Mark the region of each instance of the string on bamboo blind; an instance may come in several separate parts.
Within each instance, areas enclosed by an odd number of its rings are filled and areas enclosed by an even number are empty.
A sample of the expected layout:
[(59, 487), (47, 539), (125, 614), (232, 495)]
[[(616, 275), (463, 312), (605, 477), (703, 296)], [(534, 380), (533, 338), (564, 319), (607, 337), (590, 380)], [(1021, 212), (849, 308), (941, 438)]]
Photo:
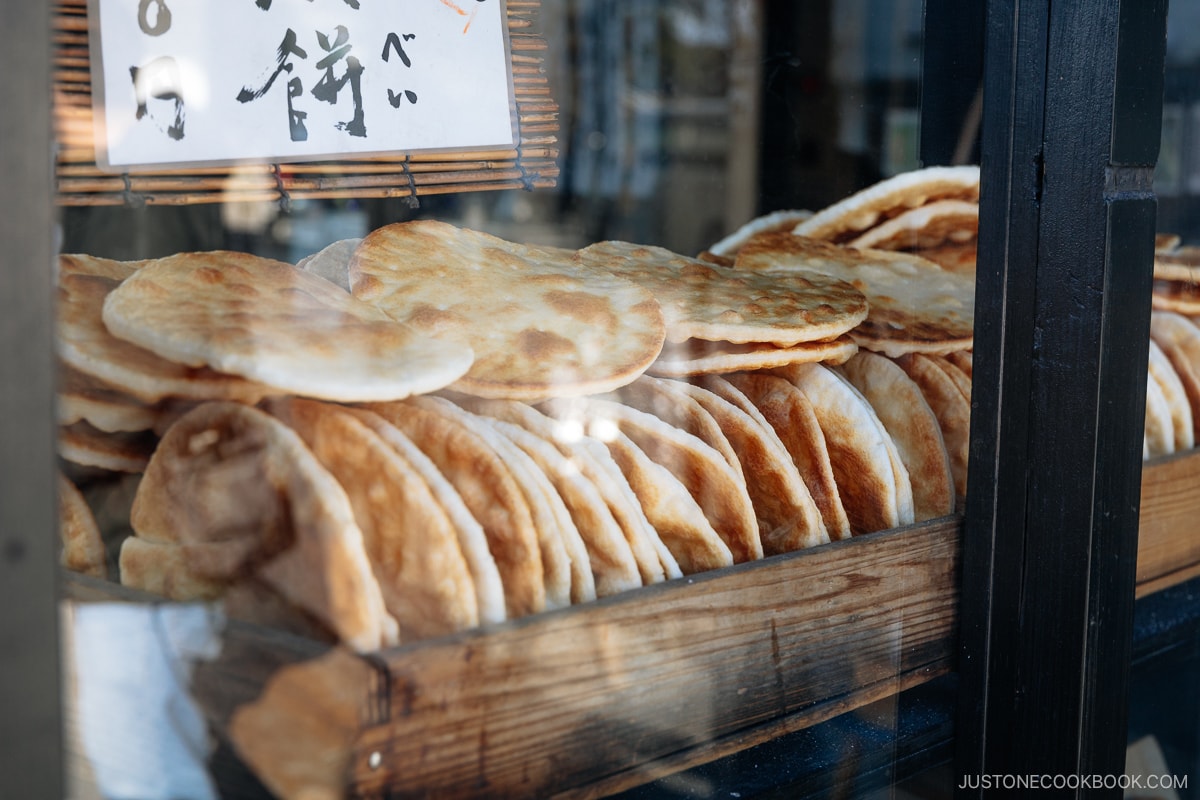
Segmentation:
[(303, 163), (268, 163), (229, 167), (190, 167), (117, 174), (97, 167), (94, 143), (87, 0), (56, 0), (53, 18), (54, 69), (53, 78), (55, 133), (58, 147), (56, 169), (57, 202), (67, 206), (136, 205), (184, 205), (268, 200), (286, 202), (303, 199), (404, 198), (415, 204), (420, 196), (470, 191), (551, 188), (558, 178), (558, 107), (552, 96), (544, 66), (546, 41), (533, 30), (541, 0), (507, 0), (507, 14), (517, 126), (517, 144), (514, 148), (480, 151), (428, 152)]

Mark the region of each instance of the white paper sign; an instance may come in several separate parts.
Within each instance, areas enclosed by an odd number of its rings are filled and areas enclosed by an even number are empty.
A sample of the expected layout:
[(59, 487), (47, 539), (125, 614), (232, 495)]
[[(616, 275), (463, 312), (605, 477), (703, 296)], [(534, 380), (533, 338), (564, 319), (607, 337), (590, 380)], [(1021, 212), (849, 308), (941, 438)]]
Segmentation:
[(512, 147), (514, 102), (508, 60), (506, 15), (503, 0), (92, 0), (94, 83), (99, 161), (113, 167), (235, 163), (245, 161), (297, 161), (431, 149)]

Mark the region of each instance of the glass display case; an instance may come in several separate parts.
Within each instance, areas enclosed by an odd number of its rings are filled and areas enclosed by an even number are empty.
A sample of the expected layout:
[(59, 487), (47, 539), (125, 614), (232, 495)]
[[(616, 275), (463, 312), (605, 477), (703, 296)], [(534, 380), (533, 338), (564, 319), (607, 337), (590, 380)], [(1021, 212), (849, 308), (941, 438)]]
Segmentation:
[(1003, 3), (723, 0), (432, 3), (402, 12), (347, 0), (233, 2), (201, 10), (165, 1), (61, 0), (3, 10), (2, 132), (4, 344), (0, 357), (0, 591), (2, 595), (0, 797), (971, 797), (1048, 788), (1076, 796), (1195, 797), (1200, 548), (1194, 542), (1200, 397), (1198, 3)]

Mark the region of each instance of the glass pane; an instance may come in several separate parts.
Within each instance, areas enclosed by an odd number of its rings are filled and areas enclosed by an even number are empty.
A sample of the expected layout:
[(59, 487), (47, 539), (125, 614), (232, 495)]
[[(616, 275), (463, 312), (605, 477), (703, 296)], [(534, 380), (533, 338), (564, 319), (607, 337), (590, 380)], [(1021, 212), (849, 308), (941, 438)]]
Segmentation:
[[(973, 165), (923, 169), (918, 157), (922, 3), (696, 0), (650, 3), (509, 1), (506, 18), (519, 142), (511, 147), (228, 164), (185, 163), (112, 173), (95, 165), (86, 79), (87, 16), (81, 5), (59, 11), (59, 229), (60, 461), (93, 545), (65, 576), (71, 784), (80, 796), (297, 796), (301, 789), (442, 796), (587, 794), (650, 797), (939, 796), (950, 782), (960, 500), (966, 481), (978, 171)], [(402, 46), (416, 77), (436, 37), (398, 12), (386, 32), (357, 27), (359, 3), (317, 0), (311, 13), (347, 21), (344, 36), (321, 16), (265, 50), (270, 70), (251, 100), (275, 103), (271, 125), (338, 119), (349, 133), (350, 87), (394, 68)], [(200, 131), (203, 118), (184, 64), (178, 84), (123, 87), (146, 94), (129, 130)], [(138, 7), (144, 25), (202, 39), (204, 13), (161, 2)], [(418, 83), (390, 95), (406, 122), (432, 107), (436, 91)], [(497, 2), (437, 4), (465, 37)], [(295, 10), (260, 0), (250, 19), (267, 23)], [(368, 136), (388, 128), (365, 104)], [(934, 343), (904, 334), (920, 323)], [(929, 222), (935, 199), (950, 209)]]

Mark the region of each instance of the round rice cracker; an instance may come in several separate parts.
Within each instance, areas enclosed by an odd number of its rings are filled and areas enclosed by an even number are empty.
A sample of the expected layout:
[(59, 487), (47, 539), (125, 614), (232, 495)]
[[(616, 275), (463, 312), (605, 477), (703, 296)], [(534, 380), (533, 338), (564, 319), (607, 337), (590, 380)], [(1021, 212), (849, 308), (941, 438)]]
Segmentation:
[(427, 455), (454, 487), (472, 514), (484, 529), (490, 551), (500, 572), (505, 593), (507, 616), (513, 619), (544, 611), (546, 607), (546, 588), (538, 533), (525, 493), (496, 447), (494, 432), (468, 424), (439, 405), (424, 402), (429, 398), (417, 397), (404, 402), (363, 404), (366, 408), (396, 427)]
[(671, 385), (679, 392), (695, 399), (716, 421), (729, 440), (744, 471), (753, 478), (745, 482), (757, 519), (765, 555), (773, 555), (828, 543), (830, 538), (821, 514), (791, 455), (769, 422), (739, 387), (742, 375), (710, 376), (698, 385), (677, 382)]
[(646, 375), (604, 398), (613, 400), (653, 415), (671, 425), (697, 437), (719, 452), (734, 471), (741, 483), (747, 483), (742, 465), (727, 436), (715, 419), (695, 398), (676, 389), (687, 384), (680, 381), (669, 381)]
[(472, 348), (476, 359), (467, 373), (452, 384), (454, 390), (473, 396), (529, 400), (602, 392), (623, 385), (641, 374), (660, 352), (665, 333), (661, 309), (649, 292), (618, 276), (577, 264), (571, 251), (513, 243), (485, 234), (426, 219), (381, 227), (368, 235), (356, 250), (349, 266), (353, 295), (381, 308), (390, 316), (430, 336)]
[(948, 244), (975, 245), (978, 236), (979, 216), (979, 203), (960, 200), (940, 200), (908, 210), (868, 230), (846, 243), (858, 249), (901, 250), (912, 252), (941, 247)]
[(952, 514), (955, 504), (955, 488), (949, 457), (938, 421), (917, 384), (894, 361), (868, 351), (862, 351), (841, 367), (841, 371), (869, 402), (895, 443), (902, 461), (908, 471), (913, 491), (914, 521), (919, 522)]
[(1170, 412), (1174, 445), (1174, 451), (1190, 450), (1195, 446), (1194, 425), (1190, 404), (1185, 387), (1170, 360), (1152, 337), (1149, 341), (1148, 368), (1148, 375), (1159, 385)]
[(596, 598), (611, 596), (643, 585), (638, 563), (621, 528), (595, 484), (585, 478), (567, 457), (548, 441), (519, 425), (497, 418), (490, 418), (489, 423), (514, 446), (529, 457), (551, 482), (557, 495), (562, 501), (586, 551), (586, 560), (582, 562), (590, 568)]
[[(834, 541), (851, 538), (851, 528), (834, 476), (827, 446), (812, 404), (800, 390), (784, 378), (768, 373), (748, 373), (741, 376), (726, 376), (722, 379), (708, 379), (704, 385), (715, 393), (737, 403), (739, 395), (748, 400), (776, 434), (792, 459), (819, 511), (829, 538)], [(728, 392), (735, 387), (737, 395)], [(736, 381), (736, 388), (730, 378)]]
[(576, 254), (583, 263), (621, 275), (648, 290), (662, 307), (668, 343), (697, 339), (734, 343), (770, 343), (784, 346), (833, 339), (855, 328), (867, 315), (867, 302), (860, 291), (846, 282), (819, 272), (810, 274), (799, 271), (750, 273), (723, 267), (682, 256), (664, 248), (608, 240), (588, 246)]
[[(558, 449), (568, 460), (568, 467), (576, 471), (597, 490), (620, 529), (629, 546), (643, 583), (647, 585), (683, 575), (680, 567), (644, 513), (638, 500), (613, 458), (600, 442), (583, 434), (583, 426), (573, 426), (573, 435), (568, 435), (565, 427), (541, 411), (519, 401), (468, 399), (462, 404), (478, 413), (514, 424), (534, 434)], [(572, 404), (565, 401), (561, 407), (571, 409)], [(557, 403), (549, 403), (551, 409), (560, 407)]]
[(560, 404), (550, 413), (557, 418), (577, 421), (585, 432), (603, 442), (620, 432), (625, 435), (653, 461), (667, 468), (688, 490), (704, 511), (706, 518), (732, 552), (735, 563), (758, 560), (764, 555), (753, 506), (746, 489), (721, 454), (693, 435), (672, 426), (652, 415), (612, 401), (579, 397), (568, 404)]
[(700, 259), (712, 262), (712, 257), (733, 257), (743, 244), (751, 238), (762, 233), (786, 230), (790, 231), (798, 224), (811, 218), (814, 213), (809, 210), (784, 209), (759, 216), (740, 226), (732, 233), (710, 246)]
[(60, 369), (56, 394), (58, 423), (66, 426), (83, 420), (98, 430), (106, 432), (136, 432), (154, 429), (160, 418), (159, 408), (118, 390), (63, 363)]
[(894, 360), (917, 385), (937, 418), (950, 460), (956, 495), (965, 497), (969, 454), (970, 420), (970, 403), (946, 372), (927, 357), (917, 352)]
[(57, 476), (57, 498), (59, 517), (60, 563), (69, 570), (99, 578), (106, 578), (108, 573), (106, 550), (96, 518), (80, 490), (60, 471)]
[(928, 354), (925, 356), (948, 376), (969, 403), (972, 395), (972, 382), (970, 376), (956, 364), (945, 356)]
[(841, 364), (858, 350), (858, 346), (848, 334), (829, 341), (804, 342), (788, 346), (780, 346), (769, 343), (750, 343), (738, 344), (697, 339), (690, 339), (680, 343), (667, 343), (659, 357), (647, 369), (647, 374), (667, 378), (686, 378), (705, 375), (766, 369), (796, 363), (819, 362)]
[(418, 471), (360, 419), (334, 405), (304, 399), (290, 398), (268, 401), (265, 409), (297, 432), (324, 467), (338, 480), (348, 497), (388, 611), (399, 624), (401, 639), (406, 642), (445, 635), (478, 626), (479, 616), (474, 584), (451, 520)]
[(496, 434), (484, 419), (461, 408), (442, 397), (421, 397), (412, 402), (444, 416), (485, 438), (505, 464), (525, 499), (536, 534), (543, 572), (547, 610), (566, 607), (571, 603), (573, 576), (572, 566), (562, 534), (556, 527), (556, 519), (549, 507), (538, 478), (540, 471), (527, 455), (505, 438)]
[(970, 379), (973, 379), (973, 351), (965, 350), (963, 351), (954, 351), (946, 354), (945, 359), (957, 367)]
[(344, 411), (352, 415), (377, 435), (417, 472), (429, 487), (434, 498), (448, 516), (458, 538), (460, 548), (473, 581), (480, 625), (502, 622), (507, 618), (504, 591), (499, 570), (489, 549), (486, 535), (482, 527), (469, 510), (456, 490), (424, 452), (397, 428), (373, 412), (361, 408), (341, 406)]
[(1153, 275), (1156, 280), (1174, 281), (1193, 285), (1200, 282), (1200, 247), (1177, 247), (1171, 250), (1156, 250), (1153, 262)]
[(1169, 360), (1186, 393), (1193, 422), (1193, 443), (1200, 435), (1200, 329), (1183, 316), (1169, 312), (1154, 311), (1151, 315), (1151, 336)]
[(107, 298), (123, 280), (135, 271), (125, 262), (110, 262), (73, 256), (60, 258), (57, 298), (58, 357), (67, 365), (116, 389), (146, 402), (155, 402), (171, 396), (199, 401), (224, 399), (252, 403), (280, 391), (238, 376), (223, 374), (207, 368), (195, 368), (167, 360), (150, 351), (112, 335), (103, 322), (102, 309)]
[(430, 339), (394, 321), (376, 307), (358, 300), (324, 280), (288, 264), (243, 253), (216, 251), (178, 254), (148, 264), (120, 284), (103, 300), (103, 322), (113, 335), (189, 367), (208, 367), (303, 396), (348, 402), (393, 400), (443, 387), (465, 373), (473, 360), (469, 346)]
[(972, 276), (947, 271), (934, 263), (911, 253), (856, 249), (785, 233), (757, 237), (744, 246), (737, 257), (737, 269), (754, 271), (796, 271), (824, 273), (850, 283), (865, 295), (869, 304), (868, 316), (850, 334), (860, 347), (895, 357), (908, 352), (943, 353), (972, 348), (975, 280)]
[[(589, 602), (597, 598), (595, 580), (586, 544), (565, 502), (549, 476), (527, 452), (509, 440), (503, 449), (506, 457), (528, 494), (528, 498), (540, 536), (550, 540), (542, 548), (546, 576), (564, 571), (568, 582), (565, 588), (552, 591), (559, 581), (547, 576), (547, 606), (553, 608)], [(558, 562), (551, 561), (556, 557), (560, 558)]]
[(1151, 304), (1154, 311), (1163, 311), (1172, 312), (1189, 317), (1200, 315), (1200, 284), (1185, 280), (1169, 280), (1156, 277), (1153, 281), (1152, 286)]
[(941, 200), (961, 200), (977, 203), (979, 198), (980, 172), (978, 166), (936, 166), (902, 173), (860, 190), (818, 212), (792, 229), (793, 234), (840, 243), (848, 241), (902, 213)]
[(866, 398), (840, 373), (821, 365), (795, 365), (779, 372), (803, 392), (812, 404), (825, 437), (838, 487), (855, 535), (911, 524), (915, 516), (911, 480), (892, 439)]
[(295, 431), (263, 411), (237, 403), (217, 402), (203, 404), (179, 419), (163, 437), (138, 488), (131, 511), (131, 525), (139, 538), (199, 549), (188, 567), (202, 578), (227, 583), (251, 574), (286, 600), (316, 617), (348, 646), (362, 653), (399, 643), (399, 626), (387, 611), (347, 495), (336, 479), (324, 468)]
[(951, 242), (936, 246), (910, 251), (915, 255), (937, 264), (945, 270), (952, 272), (974, 277), (977, 271), (977, 265), (978, 255), (977, 242), (972, 241), (963, 243)]
[(160, 440), (150, 431), (124, 432), (107, 432), (99, 430), (86, 422), (82, 421), (65, 426), (58, 426), (58, 453), (61, 458), (74, 464), (115, 472), (138, 473), (144, 472)]
[(712, 527), (701, 508), (685, 487), (669, 470), (653, 461), (625, 435), (619, 433), (607, 440), (606, 445), (638, 499), (647, 517), (679, 565), (683, 576), (733, 565), (733, 554)]
[(1144, 432), (1144, 458), (1154, 458), (1175, 452), (1170, 407), (1161, 387), (1152, 376), (1148, 375)]

